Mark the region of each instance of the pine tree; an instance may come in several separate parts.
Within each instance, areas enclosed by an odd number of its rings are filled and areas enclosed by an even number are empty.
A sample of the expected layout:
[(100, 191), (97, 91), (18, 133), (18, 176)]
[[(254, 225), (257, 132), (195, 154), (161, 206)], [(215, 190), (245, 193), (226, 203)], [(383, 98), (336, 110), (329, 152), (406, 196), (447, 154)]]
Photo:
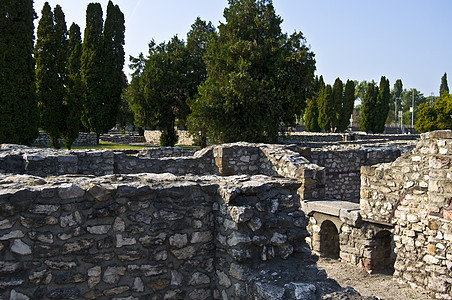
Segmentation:
[(65, 105), (66, 119), (66, 127), (64, 133), (64, 142), (67, 149), (71, 149), (73, 143), (79, 134), (83, 107), (84, 93), (84, 86), (81, 77), (81, 66), (82, 44), (80, 28), (77, 24), (73, 23), (70, 28), (67, 52), (68, 54), (67, 77), (66, 101)]
[(33, 52), (34, 34), (34, 27), (33, 20), (35, 17), (35, 13), (32, 0), (2, 0), (0, 3), (0, 26), (1, 30), (0, 39), (0, 76), (1, 82), (0, 86), (0, 143), (31, 144), (38, 135), (38, 131), (39, 115), (37, 109), (35, 89), (35, 78)]
[(229, 7), (224, 10), (225, 23), (220, 25), (218, 34), (214, 34), (205, 56), (209, 77), (199, 88), (200, 98), (193, 114), (205, 122), (210, 139), (213, 143), (240, 141), (260, 142), (276, 140), (281, 129), (280, 124), (287, 125), (295, 123), (295, 115), (304, 109), (306, 98), (306, 90), (310, 85), (314, 77), (315, 63), (312, 52), (310, 52), (301, 33), (296, 33), (289, 36), (281, 32), (281, 18), (277, 16), (271, 0), (238, 0), (229, 2)]
[(337, 77), (333, 86), (332, 99), (332, 112), (331, 119), (333, 131), (336, 132), (340, 130), (342, 117), (343, 113), (343, 84), (339, 77), (338, 79)]
[(355, 85), (354, 81), (348, 79), (345, 88), (343, 100), (343, 113), (342, 113), (340, 122), (339, 131), (345, 131), (350, 123), (350, 118), (353, 113), (355, 98)]
[(51, 147), (60, 148), (59, 140), (65, 127), (65, 119), (64, 106), (66, 75), (67, 49), (67, 32), (65, 20), (61, 7), (57, 5), (53, 14), (47, 1), (42, 9), (42, 16), (39, 22), (37, 32), (37, 41), (35, 49), (36, 67), (36, 91), (41, 119), (41, 127), (49, 136), (51, 140)]
[(82, 49), (81, 66), (81, 77), (85, 87), (85, 94), (84, 109), (82, 119), (83, 123), (88, 130), (95, 132), (99, 135), (105, 131), (103, 119), (110, 117), (104, 109), (105, 94), (104, 67), (105, 66), (103, 40), (103, 19), (102, 6), (98, 3), (90, 3), (87, 8), (86, 15), (86, 25)]
[(447, 79), (447, 73), (445, 73), (442, 78), (441, 80), (440, 91), (440, 96), (441, 96), (445, 93), (449, 94), (449, 89)]
[(320, 95), (318, 99), (318, 108), (319, 112), (318, 123), (321, 128), (326, 132), (330, 132), (332, 127), (332, 122), (333, 108), (332, 104), (333, 91), (332, 86), (328, 84), (321, 90)]
[(121, 97), (124, 85), (123, 71), (124, 61), (124, 43), (125, 35), (124, 16), (118, 5), (113, 5), (112, 1), (108, 1), (107, 12), (103, 33), (104, 61), (104, 100), (96, 121), (96, 127), (100, 133), (104, 133), (116, 125), (116, 119), (121, 101)]

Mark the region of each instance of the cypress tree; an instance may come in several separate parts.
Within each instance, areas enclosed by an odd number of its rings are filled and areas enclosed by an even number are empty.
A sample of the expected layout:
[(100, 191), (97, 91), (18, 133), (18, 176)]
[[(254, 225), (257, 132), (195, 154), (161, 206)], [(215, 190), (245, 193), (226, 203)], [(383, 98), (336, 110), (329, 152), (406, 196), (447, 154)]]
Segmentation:
[(320, 92), (324, 87), (323, 76), (316, 76), (312, 87), (310, 93), (310, 97), (307, 102), (307, 106), (306, 106), (304, 118), (306, 130), (310, 132), (320, 132), (321, 129), (318, 123), (319, 112), (318, 108), (318, 104)]
[(102, 126), (104, 119), (109, 117), (104, 109), (105, 94), (104, 71), (105, 62), (104, 58), (103, 35), (103, 25), (102, 8), (99, 3), (90, 3), (87, 8), (86, 15), (86, 27), (84, 33), (84, 38), (82, 46), (81, 69), (81, 77), (85, 87), (85, 94), (84, 109), (82, 117), (83, 123), (88, 130), (96, 132), (98, 136), (106, 130)]
[(59, 139), (64, 129), (65, 123), (64, 105), (67, 55), (66, 51), (67, 47), (67, 30), (64, 15), (60, 6), (56, 6), (54, 15), (47, 1), (42, 9), (42, 16), (39, 22), (37, 32), (37, 41), (35, 50), (36, 66), (36, 91), (41, 119), (41, 127), (51, 138), (51, 147), (60, 148)]
[(449, 89), (447, 79), (447, 73), (445, 73), (442, 78), (441, 80), (440, 91), (440, 96), (444, 96), (442, 95), (446, 93), (448, 94), (449, 93)]
[(332, 103), (333, 91), (332, 86), (328, 84), (321, 90), (318, 103), (318, 108), (319, 112), (318, 123), (321, 128), (326, 132), (330, 132), (332, 127), (332, 116), (333, 112), (332, 107), (333, 107), (331, 103)]
[(103, 34), (104, 72), (104, 99), (98, 115), (95, 121), (97, 129), (99, 133), (104, 133), (116, 125), (116, 119), (121, 101), (121, 96), (124, 85), (123, 71), (124, 61), (124, 45), (125, 35), (124, 16), (118, 5), (113, 5), (112, 1), (108, 1), (107, 13), (105, 21)]
[(373, 131), (375, 127), (375, 117), (374, 113), (375, 111), (378, 93), (378, 88), (376, 87), (374, 82), (368, 84), (366, 89), (366, 93), (362, 102), (362, 109), (360, 125), (360, 130), (364, 131), (368, 133)]
[(341, 121), (343, 113), (343, 84), (339, 77), (338, 79), (337, 77), (333, 86), (332, 95), (332, 101), (331, 106), (332, 104), (331, 117), (332, 127), (335, 132), (338, 131), (341, 126)]
[(83, 105), (84, 93), (84, 86), (81, 79), (81, 66), (82, 44), (80, 28), (77, 24), (73, 23), (70, 28), (67, 52), (68, 54), (67, 76), (66, 103), (65, 109), (66, 113), (66, 128), (64, 134), (64, 140), (65, 146), (69, 149), (71, 149), (72, 144), (79, 135)]
[(37, 111), (35, 84), (35, 78), (33, 52), (34, 34), (34, 26), (33, 21), (35, 17), (35, 13), (32, 0), (1, 0), (0, 5), (0, 78), (1, 82), (0, 87), (0, 143), (31, 144), (38, 135), (38, 131), (39, 115)]
[(355, 97), (355, 85), (354, 81), (348, 79), (345, 88), (343, 100), (343, 112), (341, 116), (339, 131), (345, 131), (350, 123), (350, 117), (353, 113)]
[(390, 87), (389, 80), (382, 76), (380, 81), (380, 85), (377, 98), (376, 106), (373, 112), (374, 117), (374, 126), (372, 130), (375, 133), (383, 133), (385, 129), (385, 126), (390, 107)]

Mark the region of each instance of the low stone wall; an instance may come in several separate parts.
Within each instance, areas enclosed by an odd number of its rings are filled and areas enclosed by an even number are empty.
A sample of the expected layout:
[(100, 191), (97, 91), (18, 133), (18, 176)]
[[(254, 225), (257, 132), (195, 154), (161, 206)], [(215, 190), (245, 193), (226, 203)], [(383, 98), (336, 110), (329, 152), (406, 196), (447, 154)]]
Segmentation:
[(452, 198), (452, 180), (450, 175), (452, 171), (452, 131), (437, 131), (421, 135), (421, 140), (413, 151), (404, 155), (392, 163), (362, 168), (361, 215), (372, 222), (394, 224), (394, 237), (396, 258), (394, 277), (399, 281), (422, 287), (433, 292), (437, 298), (446, 299), (452, 299), (452, 241), (452, 207), (450, 199)]
[(104, 134), (100, 136), (100, 140), (104, 141), (105, 142), (116, 143), (123, 144), (146, 143), (146, 140), (144, 136), (134, 135), (111, 134), (110, 134)]
[(312, 163), (324, 167), (325, 177), (325, 193), (324, 197), (331, 199), (335, 199), (359, 203), (361, 183), (361, 166), (366, 166), (373, 165), (378, 163), (391, 162), (398, 158), (404, 149), (396, 148), (368, 148), (342, 149), (334, 150), (327, 148), (299, 148), (296, 150)]
[(0, 175), (0, 208), (0, 288), (4, 296), (14, 299), (251, 299), (315, 299), (341, 288), (315, 267), (315, 260), (305, 242), (307, 219), (298, 209), (300, 204), (297, 192), (300, 183), (294, 180), (270, 178), (266, 176), (198, 177), (176, 177), (170, 174), (140, 174), (136, 175), (114, 175), (95, 178), (66, 176), (45, 179), (28, 175)]
[[(80, 132), (78, 138), (73, 142), (72, 146), (86, 146), (97, 145), (97, 137), (96, 133), (86, 133)], [(44, 132), (40, 132), (38, 137), (37, 138), (32, 144), (33, 147), (50, 147), (51, 141), (48, 135)], [(65, 140), (61, 139), (59, 141), (61, 146), (64, 146), (64, 141)]]

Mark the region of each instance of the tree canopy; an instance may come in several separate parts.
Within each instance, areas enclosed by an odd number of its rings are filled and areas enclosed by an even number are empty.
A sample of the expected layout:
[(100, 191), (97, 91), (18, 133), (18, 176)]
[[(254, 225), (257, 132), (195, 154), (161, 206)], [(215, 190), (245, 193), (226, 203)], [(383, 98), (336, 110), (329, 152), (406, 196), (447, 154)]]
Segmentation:
[(86, 128), (98, 134), (106, 133), (110, 129), (116, 125), (116, 118), (120, 103), (122, 90), (124, 84), (122, 71), (124, 62), (124, 34), (125, 30), (124, 21), (124, 16), (118, 6), (109, 1), (107, 9), (107, 17), (104, 25), (102, 14), (102, 6), (98, 3), (90, 3), (87, 8), (86, 15), (86, 26), (84, 34), (82, 58), (81, 59), (81, 70), (82, 80), (86, 88), (85, 93), (84, 111), (82, 119)]
[(67, 53), (67, 30), (64, 13), (59, 5), (56, 6), (53, 14), (48, 2), (45, 2), (42, 12), (42, 16), (39, 22), (37, 32), (37, 40), (35, 48), (36, 70), (36, 91), (41, 121), (41, 127), (49, 136), (51, 140), (51, 147), (60, 148), (59, 139), (62, 135), (65, 128), (65, 113), (64, 108), (66, 77)]
[(257, 142), (276, 140), (282, 125), (294, 124), (296, 113), (300, 113), (305, 106), (306, 92), (314, 77), (315, 64), (314, 55), (309, 49), (301, 32), (294, 33), (290, 36), (281, 32), (281, 18), (276, 15), (272, 2), (268, 0), (238, 0), (229, 2), (229, 6), (224, 11), (225, 23), (219, 25), (219, 32), (213, 35), (204, 57), (209, 78), (199, 87), (199, 96), (195, 106), (192, 106), (193, 122), (202, 121), (212, 142), (223, 142), (244, 141)]
[(0, 87), (0, 143), (31, 144), (38, 134), (39, 115), (37, 109), (35, 86), (35, 75), (33, 54), (34, 32), (34, 26), (33, 21), (35, 17), (35, 13), (32, 0), (1, 0), (0, 5), (0, 58), (0, 78), (1, 82)]

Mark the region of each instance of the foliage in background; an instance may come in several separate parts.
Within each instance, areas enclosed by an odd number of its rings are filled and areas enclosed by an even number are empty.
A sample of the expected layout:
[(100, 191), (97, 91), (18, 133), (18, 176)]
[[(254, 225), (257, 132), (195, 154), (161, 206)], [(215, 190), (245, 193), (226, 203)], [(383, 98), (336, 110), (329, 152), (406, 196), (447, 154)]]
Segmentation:
[[(362, 100), (362, 109), (360, 125), (360, 130), (373, 133), (380, 133), (384, 132), (387, 118), (390, 106), (390, 89), (389, 80), (384, 76), (381, 77), (379, 88), (373, 81), (366, 86), (364, 98)], [(359, 87), (362, 93), (363, 88)]]
[(207, 66), (208, 78), (198, 89), (200, 96), (196, 105), (192, 106), (193, 122), (201, 121), (207, 130), (207, 134), (213, 143), (241, 141), (257, 142), (276, 141), (282, 125), (292, 125), (295, 121), (295, 115), (305, 107), (306, 92), (314, 77), (315, 64), (314, 55), (308, 48), (301, 32), (295, 33), (290, 36), (281, 32), (281, 18), (276, 15), (272, 2), (267, 0), (238, 0), (229, 2), (229, 6), (224, 11), (226, 23), (220, 24), (218, 34), (213, 35), (204, 58)]
[(420, 132), (426, 132), (435, 130), (439, 130), (452, 129), (452, 95), (448, 94), (448, 92), (444, 92), (442, 96), (438, 99), (434, 105), (427, 103), (421, 104), (419, 108), (420, 110), (417, 121), (416, 122), (415, 129)]
[(107, 17), (104, 25), (102, 14), (102, 6), (98, 3), (90, 3), (87, 8), (86, 17), (86, 26), (84, 34), (81, 70), (82, 80), (86, 87), (85, 94), (84, 111), (82, 119), (86, 128), (98, 134), (106, 133), (110, 129), (116, 125), (116, 119), (123, 87), (123, 74), (122, 70), (124, 62), (124, 16), (117, 5), (115, 7), (110, 0), (107, 9)]
[[(187, 43), (175, 36), (167, 43), (156, 44), (152, 41), (149, 45), (149, 53), (146, 59), (142, 54), (136, 58), (131, 57), (131, 67), (134, 71), (131, 83), (127, 90), (126, 96), (135, 115), (135, 124), (141, 127), (159, 128), (162, 132), (160, 142), (161, 146), (174, 146), (178, 139), (175, 125), (184, 125), (187, 117), (190, 112), (189, 103), (192, 107), (196, 106), (197, 92), (198, 85), (206, 79), (207, 73), (203, 57), (206, 47), (211, 35), (215, 30), (211, 23), (207, 23), (198, 17), (187, 36)], [(191, 128), (196, 136), (202, 129), (203, 123), (201, 121), (194, 124)]]
[(332, 128), (332, 117), (334, 113), (333, 110), (333, 106), (331, 105), (333, 96), (333, 90), (331, 85), (327, 84), (321, 89), (320, 94), (318, 100), (318, 108), (319, 112), (318, 123), (320, 127), (325, 132), (331, 132)]
[(55, 148), (60, 148), (59, 141), (63, 131), (65, 122), (64, 106), (66, 75), (66, 71), (67, 55), (66, 51), (67, 33), (64, 15), (59, 5), (55, 6), (55, 14), (53, 14), (48, 2), (45, 2), (42, 12), (42, 16), (39, 22), (37, 30), (37, 40), (35, 48), (36, 70), (36, 92), (41, 121), (40, 126), (49, 136), (51, 140), (51, 146)]
[(39, 115), (37, 111), (35, 88), (35, 77), (33, 53), (34, 33), (34, 26), (33, 21), (35, 17), (35, 13), (32, 0), (1, 0), (0, 5), (0, 78), (1, 82), (0, 87), (0, 143), (31, 144), (38, 135)]
[(81, 66), (82, 44), (80, 28), (77, 24), (73, 23), (70, 28), (69, 33), (68, 50), (67, 80), (65, 106), (66, 126), (63, 135), (65, 145), (67, 149), (71, 149), (72, 144), (79, 135), (83, 107), (84, 93), (85, 92), (84, 85), (81, 79)]
[(325, 84), (323, 80), (323, 76), (316, 76), (312, 86), (309, 91), (309, 96), (308, 98), (304, 116), (304, 120), (307, 131), (312, 132), (320, 132), (321, 130), (318, 121), (319, 114), (318, 101), (320, 95), (320, 91), (324, 88)]
[(447, 73), (445, 73), (441, 79), (441, 82), (439, 94), (441, 97), (444, 94), (449, 94), (449, 89), (447, 79)]

